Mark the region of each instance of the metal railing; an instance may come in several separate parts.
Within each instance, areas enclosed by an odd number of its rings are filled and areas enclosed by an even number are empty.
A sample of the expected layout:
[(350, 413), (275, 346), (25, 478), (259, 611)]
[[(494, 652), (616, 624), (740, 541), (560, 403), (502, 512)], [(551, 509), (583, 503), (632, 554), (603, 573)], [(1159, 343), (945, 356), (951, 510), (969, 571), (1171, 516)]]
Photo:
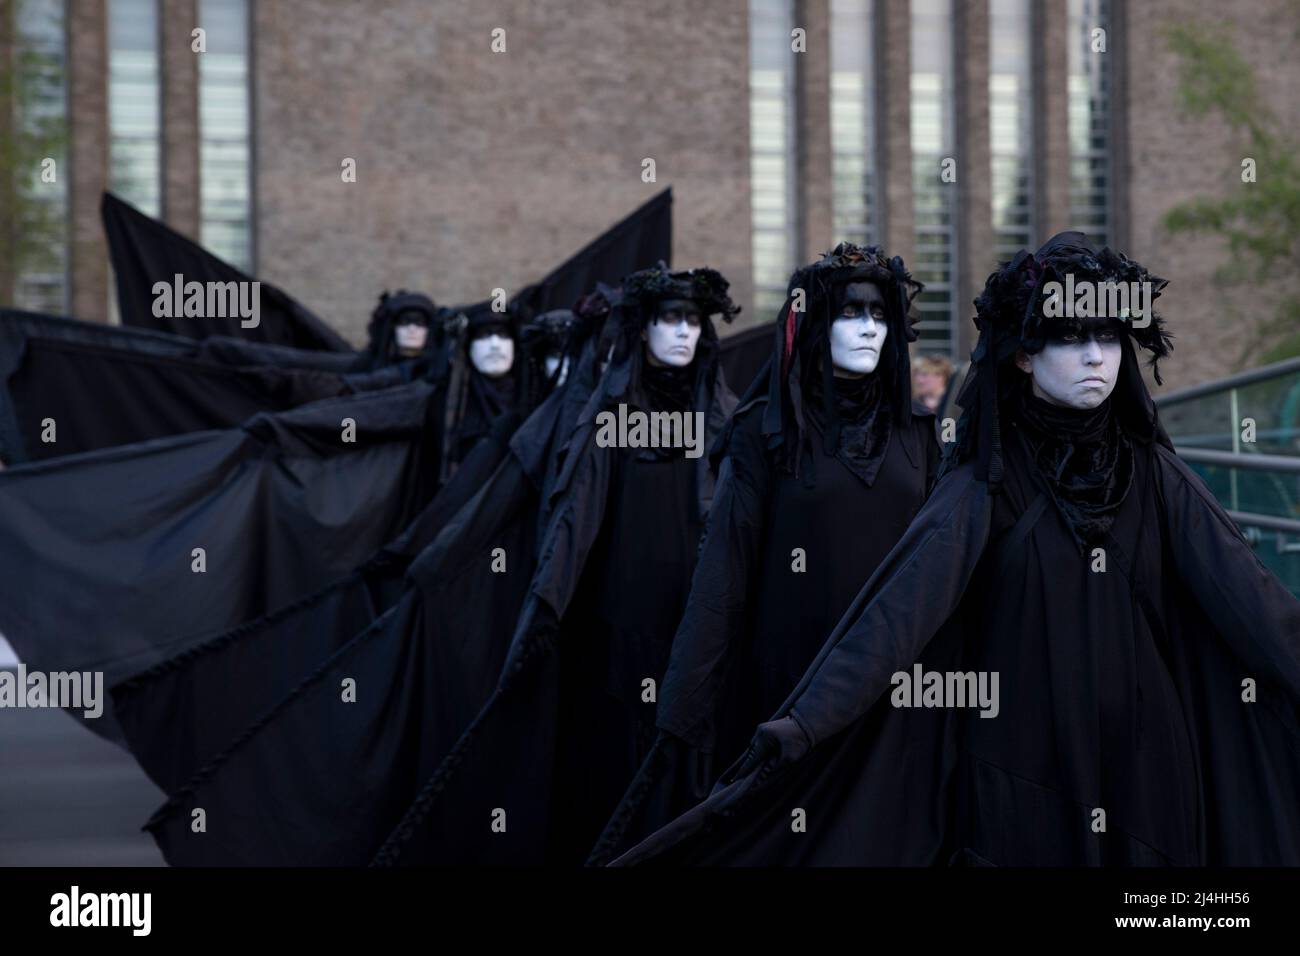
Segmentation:
[[(1265, 562), (1292, 591), (1300, 595), (1300, 358), (1294, 358), (1176, 391), (1157, 400), (1162, 420), (1180, 455), (1206, 482)], [(1271, 537), (1275, 547), (1266, 546)]]

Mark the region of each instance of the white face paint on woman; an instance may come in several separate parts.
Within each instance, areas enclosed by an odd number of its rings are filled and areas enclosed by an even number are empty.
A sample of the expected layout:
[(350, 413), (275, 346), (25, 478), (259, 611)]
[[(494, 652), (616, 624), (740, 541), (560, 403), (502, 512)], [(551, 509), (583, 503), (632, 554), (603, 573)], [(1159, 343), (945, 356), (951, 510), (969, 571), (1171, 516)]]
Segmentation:
[(498, 331), (493, 331), (487, 335), (473, 338), (469, 347), (469, 354), (472, 365), (481, 374), (490, 378), (500, 377), (508, 373), (512, 368), (514, 356), (514, 342), (512, 338)]
[(874, 282), (855, 282), (845, 286), (845, 297), (840, 313), (831, 324), (830, 335), (831, 358), (835, 377), (860, 378), (874, 371), (878, 364), (888, 332), (883, 294)]
[(1098, 407), (1113, 391), (1122, 359), (1122, 351), (1118, 331), (1112, 328), (1102, 328), (1090, 333), (1070, 334), (1048, 342), (1040, 352), (1032, 355), (1021, 352), (1016, 357), (1017, 367), (1031, 375), (1033, 395), (1056, 405), (1084, 410)]
[(426, 325), (419, 323), (411, 323), (407, 324), (399, 324), (395, 331), (395, 339), (398, 349), (405, 353), (417, 353), (423, 350), (428, 338), (428, 329)]
[(642, 332), (642, 338), (647, 347), (647, 358), (651, 365), (658, 366), (684, 367), (692, 363), (702, 330), (702, 316), (698, 306), (689, 300), (663, 300), (659, 305), (655, 317)]

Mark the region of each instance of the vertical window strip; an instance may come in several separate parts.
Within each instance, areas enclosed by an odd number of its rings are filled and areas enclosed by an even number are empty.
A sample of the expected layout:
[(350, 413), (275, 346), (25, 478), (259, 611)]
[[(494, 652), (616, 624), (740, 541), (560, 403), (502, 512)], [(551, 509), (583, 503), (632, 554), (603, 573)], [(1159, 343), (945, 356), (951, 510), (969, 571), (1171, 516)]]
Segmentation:
[(249, 32), (247, 0), (199, 0), (200, 25), (206, 30), (206, 52), (199, 56), (200, 177), (200, 243), (239, 269), (251, 270), (251, 205), (250, 172), (251, 161), (249, 83)]
[[(18, 236), (14, 267), (14, 304), (23, 309), (64, 314), (68, 313), (68, 228), (67, 153), (66, 12), (64, 0), (18, 0), (14, 8), (14, 103), (12, 156), (16, 205), (14, 225)], [(46, 159), (53, 160), (54, 182), (45, 182)]]
[(940, 181), (942, 160), (955, 155), (953, 104), (954, 78), (952, 19), (952, 0), (911, 0), (911, 133), (912, 141), (915, 234), (914, 260), (908, 270), (927, 287), (916, 302), (920, 316), (918, 344), (922, 350), (953, 355), (957, 340), (954, 285), (956, 262), (954, 217), (957, 185)]
[(110, 189), (149, 215), (159, 217), (161, 212), (161, 123), (158, 7), (155, 0), (108, 0), (109, 72)]
[(874, 111), (876, 90), (873, 40), (874, 0), (831, 0), (831, 90), (830, 110), (832, 153), (832, 201), (834, 238), (867, 244), (875, 241), (877, 212), (876, 144)]
[(1006, 261), (1022, 248), (1032, 248), (1036, 242), (1033, 216), (1033, 159), (1030, 32), (1031, 26), (1030, 0), (990, 0), (990, 140), (992, 208), (996, 261)]
[(1109, 0), (1069, 0), (1069, 119), (1070, 159), (1069, 200), (1072, 227), (1083, 231), (1099, 246), (1107, 245), (1110, 237), (1111, 170), (1109, 132), (1111, 73), (1109, 63), (1110, 52), (1093, 52), (1093, 31), (1099, 28), (1109, 32)]
[(758, 322), (774, 316), (781, 306), (797, 252), (797, 223), (794, 178), (796, 169), (794, 61), (790, 34), (793, 27), (793, 0), (750, 0), (750, 100), (752, 243), (754, 270), (754, 316)]

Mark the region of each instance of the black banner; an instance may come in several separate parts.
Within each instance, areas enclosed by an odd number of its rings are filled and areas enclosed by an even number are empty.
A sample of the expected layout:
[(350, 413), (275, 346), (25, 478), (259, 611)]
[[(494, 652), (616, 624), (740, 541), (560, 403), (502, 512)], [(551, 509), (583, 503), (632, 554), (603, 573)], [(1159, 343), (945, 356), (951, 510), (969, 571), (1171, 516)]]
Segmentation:
[(101, 210), (115, 276), (121, 320), (124, 325), (156, 329), (200, 339), (215, 335), (238, 336), (251, 341), (350, 353), (353, 347), (311, 311), (269, 282), (260, 282), (259, 314), (256, 327), (248, 327), (239, 315), (219, 316), (208, 314), (193, 316), (178, 314), (175, 305), (183, 305), (183, 290), (168, 303), (169, 316), (155, 315), (155, 284), (161, 282), (173, 287), (179, 282), (251, 284), (255, 280), (157, 220), (145, 215), (111, 193), (104, 193)]
[[(357, 356), (296, 349), (220, 338), (199, 341), (175, 335), (0, 309), (0, 460), (11, 465), (190, 432), (234, 427), (259, 412), (280, 411), (314, 401), (399, 384), (405, 372), (395, 367), (372, 373), (348, 373)], [(327, 358), (335, 368), (315, 367)]]

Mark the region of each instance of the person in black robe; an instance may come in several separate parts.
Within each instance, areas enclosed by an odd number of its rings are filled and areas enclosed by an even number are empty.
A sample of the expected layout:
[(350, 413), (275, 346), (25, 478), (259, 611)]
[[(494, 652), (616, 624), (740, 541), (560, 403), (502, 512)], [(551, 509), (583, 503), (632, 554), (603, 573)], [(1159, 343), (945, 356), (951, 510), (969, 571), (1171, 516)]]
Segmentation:
[[(654, 700), (690, 584), (714, 483), (703, 451), (720, 432), (736, 402), (721, 377), (713, 315), (728, 320), (739, 311), (727, 294), (728, 282), (713, 269), (671, 272), (662, 264), (627, 277), (611, 318), (612, 354), (601, 381), (567, 445), (536, 572), (496, 691), (424, 788), (375, 861), (382, 864), (454, 863), (581, 864), (654, 740)], [(695, 455), (660, 432), (659, 447), (650, 447), (651, 429), (615, 437), (611, 422), (645, 413), (691, 416)], [(500, 809), (502, 830), (489, 826)]]
[(774, 711), (798, 680), (868, 574), (892, 548), (924, 501), (939, 459), (933, 415), (911, 400), (908, 343), (915, 340), (913, 300), (920, 290), (898, 258), (889, 259), (877, 248), (844, 243), (791, 277), (788, 300), (776, 323), (774, 357), (729, 424), (720, 447), (722, 475), (685, 615), (678, 629), (658, 705), (659, 739), (606, 830), (590, 862), (605, 862), (634, 834), (645, 836), (705, 797), (714, 754), (724, 768), (744, 750), (753, 727)]
[(555, 309), (538, 314), (521, 326), (519, 340), (524, 360), (524, 379), (521, 385), (521, 401), (528, 408), (536, 407), (548, 394), (565, 381), (574, 357), (569, 355), (565, 345), (572, 338), (578, 319), (573, 309)]
[[(544, 527), (557, 459), (596, 383), (598, 335), (609, 309), (606, 289), (580, 300), (563, 346), (570, 374), (517, 429), (514, 414), (502, 415), (426, 510), (400, 536), (360, 568), (310, 596), (224, 633), (111, 688), (132, 753), (169, 798), (146, 825), (171, 865), (365, 865), (388, 837), (426, 780), (495, 687), (537, 559), (538, 528)], [(189, 828), (191, 809), (201, 806), (218, 825), (198, 835)], [(344, 701), (338, 687), (354, 680), (356, 698)], [(232, 681), (242, 688), (236, 700), (229, 696)]]
[(423, 294), (400, 289), (396, 293), (382, 292), (367, 328), (368, 344), (364, 357), (370, 369), (406, 362), (430, 362), (446, 344), (446, 335), (442, 314), (432, 299)]
[[(708, 799), (624, 854), (617, 863), (933, 865), (1297, 865), (1300, 860), (1300, 605), (1267, 569), (1204, 485), (1174, 454), (1139, 371), (1135, 344), (1159, 359), (1169, 352), (1169, 338), (1151, 304), (1166, 282), (1111, 249), (1095, 250), (1081, 233), (1062, 233), (1033, 254), (1024, 250), (991, 276), (976, 304), (979, 334), (956, 444), (929, 501), (847, 611), (808, 671)], [(1060, 316), (1061, 290), (1093, 287), (1105, 282), (1149, 283), (1145, 307)]]
[(522, 317), (516, 311), (498, 312), (485, 306), (461, 314), (462, 346), (459, 350), (451, 387), (452, 401), (449, 411), (447, 466), (448, 475), (466, 457), (475, 444), (489, 433), (493, 421), (502, 414), (515, 409), (520, 397), (520, 385), (516, 352)]

